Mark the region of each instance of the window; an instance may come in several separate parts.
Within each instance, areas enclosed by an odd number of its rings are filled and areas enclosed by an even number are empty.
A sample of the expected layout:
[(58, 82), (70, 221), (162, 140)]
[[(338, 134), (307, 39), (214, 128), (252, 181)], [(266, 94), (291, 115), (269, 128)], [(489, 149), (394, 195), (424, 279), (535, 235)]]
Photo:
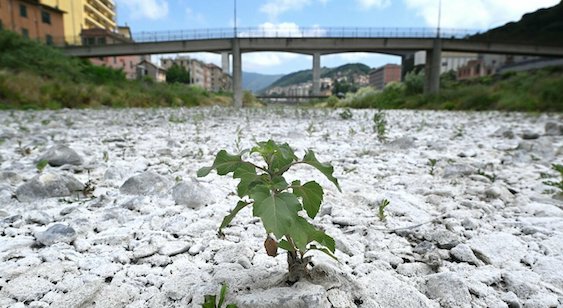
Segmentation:
[(53, 45), (54, 41), (53, 42), (53, 37), (50, 35), (46, 35), (46, 44), (49, 45)]
[(24, 28), (21, 29), (22, 33), (22, 36), (26, 37), (24, 38), (29, 38), (29, 33), (28, 29)]
[(41, 14), (42, 22), (46, 24), (51, 24), (51, 16), (48, 12), (44, 11), (42, 11)]
[(104, 37), (99, 37), (97, 41), (97, 44), (100, 45), (105, 45), (106, 43), (106, 38)]
[(26, 5), (22, 4), (20, 4), (20, 16), (23, 17), (27, 17), (27, 9)]

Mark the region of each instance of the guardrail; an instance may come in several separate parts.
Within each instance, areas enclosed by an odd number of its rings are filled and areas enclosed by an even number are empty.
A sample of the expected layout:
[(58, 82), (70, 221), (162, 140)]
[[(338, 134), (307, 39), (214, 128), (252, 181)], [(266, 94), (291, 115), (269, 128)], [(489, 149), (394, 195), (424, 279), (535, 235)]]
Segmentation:
[[(139, 32), (132, 35), (133, 42), (137, 43), (194, 40), (221, 39), (236, 38), (429, 38), (438, 37), (438, 31), (434, 28), (375, 28), (353, 27), (310, 27), (306, 28), (296, 27), (281, 28), (273, 27), (251, 27), (247, 28), (238, 28), (200, 29), (150, 32)], [(456, 38), (461, 39), (479, 33), (475, 30), (463, 29), (440, 29), (439, 37), (446, 38)], [(83, 45), (83, 37), (67, 37), (63, 39), (61, 38), (54, 40), (58, 43), (63, 41), (67, 45)], [(106, 44), (118, 44), (131, 43), (131, 41), (126, 39), (112, 39), (103, 43)], [(119, 36), (119, 34), (114, 33), (113, 38)]]

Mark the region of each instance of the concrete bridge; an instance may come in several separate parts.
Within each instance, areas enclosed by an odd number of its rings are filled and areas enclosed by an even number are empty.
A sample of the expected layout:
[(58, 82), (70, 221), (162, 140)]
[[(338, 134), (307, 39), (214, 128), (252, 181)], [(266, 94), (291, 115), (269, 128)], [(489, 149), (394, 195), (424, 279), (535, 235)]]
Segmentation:
[(93, 57), (200, 52), (222, 53), (223, 69), (228, 71), (230, 53), (233, 60), (233, 81), (235, 106), (242, 106), (242, 52), (288, 52), (313, 55), (313, 97), (320, 94), (320, 59), (322, 55), (352, 52), (364, 52), (388, 54), (404, 57), (417, 51), (426, 50), (425, 93), (433, 93), (439, 90), (440, 65), (442, 51), (470, 52), (492, 54), (506, 54), (557, 57), (563, 57), (563, 46), (542, 46), (524, 42), (513, 43), (471, 39), (472, 31), (443, 29), (437, 34), (436, 29), (418, 28), (403, 29), (399, 28), (315, 28), (299, 28), (282, 30), (257, 28), (221, 29), (157, 32), (151, 33), (144, 32), (133, 36), (135, 42), (119, 42), (111, 44), (83, 46), (66, 46), (63, 51), (68, 55), (88, 58)]

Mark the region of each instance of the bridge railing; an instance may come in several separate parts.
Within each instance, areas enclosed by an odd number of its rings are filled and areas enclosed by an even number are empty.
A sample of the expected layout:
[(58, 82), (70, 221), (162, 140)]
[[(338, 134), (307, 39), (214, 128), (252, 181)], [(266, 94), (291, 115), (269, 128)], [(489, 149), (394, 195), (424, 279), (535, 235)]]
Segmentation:
[[(237, 28), (236, 31), (232, 28), (200, 29), (150, 32), (140, 32), (132, 34), (132, 40), (137, 43), (193, 40), (200, 40), (223, 39), (238, 37), (239, 38), (430, 38), (438, 36), (437, 28), (376, 28), (354, 27), (291, 27), (283, 28), (282, 27), (259, 27)], [(463, 29), (440, 29), (439, 37), (446, 38), (464, 38), (477, 33), (475, 30)], [(55, 39), (57, 45), (85, 45), (83, 37), (67, 37)], [(97, 41), (92, 45), (103, 45), (131, 43), (131, 41), (126, 39), (121, 40), (117, 39), (106, 40), (101, 43)]]

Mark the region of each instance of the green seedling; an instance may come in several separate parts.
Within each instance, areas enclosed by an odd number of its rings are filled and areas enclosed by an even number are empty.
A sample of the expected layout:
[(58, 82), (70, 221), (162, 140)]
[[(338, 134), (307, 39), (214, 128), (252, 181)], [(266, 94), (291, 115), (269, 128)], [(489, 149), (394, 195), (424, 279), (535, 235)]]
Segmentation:
[[(202, 308), (222, 308), (225, 300), (226, 295), (228, 291), (228, 285), (224, 282), (221, 287), (219, 296), (219, 300), (217, 303), (217, 296), (215, 295), (205, 295), (204, 298), (204, 303), (202, 304)], [(237, 305), (233, 304), (228, 304), (227, 303), (226, 308), (237, 308)]]
[[(252, 206), (253, 216), (260, 218), (265, 229), (265, 241), (264, 245), (269, 256), (276, 257), (278, 247), (287, 251), (288, 273), (288, 281), (292, 283), (297, 281), (307, 275), (307, 267), (311, 257), (305, 255), (310, 251), (316, 250), (321, 251), (334, 258), (335, 246), (334, 239), (310, 223), (308, 219), (314, 219), (319, 212), (324, 194), (323, 188), (314, 180), (303, 184), (298, 180), (288, 183), (283, 175), (292, 167), (298, 165), (308, 165), (314, 167), (322, 173), (340, 190), (339, 182), (333, 175), (334, 169), (332, 165), (319, 162), (312, 150), (307, 151), (302, 159), (298, 158), (291, 147), (287, 143), (279, 144), (270, 140), (266, 142), (258, 142), (256, 146), (237, 155), (228, 154), (225, 150), (221, 150), (217, 155), (212, 166), (199, 169), (197, 173), (198, 177), (207, 176), (212, 170), (216, 170), (219, 175), (224, 176), (232, 173), (232, 178), (240, 180), (237, 189), (237, 195), (241, 199), (231, 213), (224, 218), (219, 228), (219, 235), (223, 235), (223, 229), (228, 226), (239, 212), (248, 206)], [(247, 158), (262, 159), (265, 163), (257, 166)], [(308, 218), (304, 217), (298, 214), (304, 210)]]
[(476, 173), (479, 175), (483, 176), (487, 178), (492, 182), (495, 182), (497, 178), (496, 174), (494, 173), (490, 174), (486, 173), (483, 171), (479, 169), (478, 169)]
[(385, 142), (387, 138), (386, 134), (387, 132), (387, 128), (386, 130), (387, 123), (385, 113), (381, 111), (377, 111), (379, 112), (375, 113), (373, 118), (374, 126), (373, 128), (375, 133), (377, 133), (378, 139), (381, 142)]
[(352, 119), (353, 115), (350, 109), (347, 108), (342, 111), (344, 112), (339, 113), (341, 119), (346, 120)]
[(48, 164), (48, 161), (46, 160), (39, 160), (41, 161), (37, 162), (36, 167), (39, 173), (42, 173), (44, 169), (45, 169)]
[(316, 129), (313, 122), (309, 122), (308, 126), (306, 130), (309, 136), (312, 136), (313, 134), (316, 130)]
[(460, 138), (464, 136), (464, 134), (465, 130), (463, 125), (459, 125), (461, 126), (457, 126), (454, 128), (455, 130), (454, 134), (452, 139)]
[(109, 160), (109, 155), (107, 151), (103, 151), (103, 161), (107, 163)]
[(239, 125), (236, 130), (235, 145), (235, 147), (236, 151), (240, 152), (241, 150), (242, 132), (242, 130)]
[(379, 220), (383, 222), (386, 221), (385, 208), (391, 203), (386, 199), (384, 199), (379, 203), (378, 208), (378, 216)]
[(429, 159), (428, 164), (429, 167), (430, 165), (430, 169), (429, 173), (430, 175), (434, 175), (435, 167), (437, 163), (437, 160), (435, 159)]
[(552, 167), (552, 169), (558, 172), (561, 179), (559, 182), (551, 181), (545, 181), (543, 182), (546, 186), (547, 185), (557, 188), (561, 191), (563, 192), (563, 165), (557, 164), (553, 164)]

